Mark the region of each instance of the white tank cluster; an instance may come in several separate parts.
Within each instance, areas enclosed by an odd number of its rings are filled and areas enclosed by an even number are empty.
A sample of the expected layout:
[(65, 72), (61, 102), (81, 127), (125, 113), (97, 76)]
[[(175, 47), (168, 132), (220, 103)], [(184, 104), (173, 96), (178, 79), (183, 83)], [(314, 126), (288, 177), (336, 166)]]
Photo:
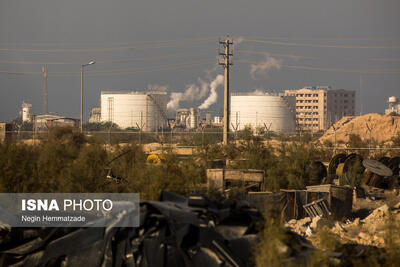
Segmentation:
[(113, 91), (101, 91), (101, 122), (112, 122), (118, 125), (119, 127), (124, 129), (129, 127), (140, 128), (144, 131), (154, 131), (159, 128), (167, 126), (167, 93), (163, 91), (139, 92)]
[(195, 129), (198, 128), (199, 124), (201, 120), (200, 116), (200, 112), (198, 109), (192, 108), (182, 108), (176, 110), (176, 125), (183, 128)]
[(393, 96), (391, 96), (391, 98), (390, 96), (388, 100), (389, 106), (392, 105), (398, 104), (398, 100), (397, 97)]
[(23, 102), (22, 105), (22, 121), (25, 122), (31, 122), (32, 115), (31, 114), (31, 109), (32, 105), (28, 103)]
[(400, 105), (398, 97), (392, 96), (388, 98), (388, 109), (385, 110), (385, 114), (392, 114), (390, 113), (400, 114)]
[(274, 94), (262, 92), (257, 92), (255, 93), (237, 93), (231, 94), (230, 128), (233, 130), (243, 130), (246, 126), (250, 126), (254, 130), (261, 128), (268, 128), (270, 131), (290, 133), (296, 131), (295, 110), (296, 101), (295, 96), (285, 96), (281, 94)]

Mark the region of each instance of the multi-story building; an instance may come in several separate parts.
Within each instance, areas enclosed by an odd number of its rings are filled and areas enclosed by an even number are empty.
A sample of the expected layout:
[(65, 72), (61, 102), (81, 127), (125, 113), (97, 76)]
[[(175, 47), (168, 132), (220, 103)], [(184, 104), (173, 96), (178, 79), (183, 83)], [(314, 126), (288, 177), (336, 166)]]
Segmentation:
[(289, 90), (285, 90), (285, 95), (296, 96), (296, 119), (299, 129), (310, 130), (314, 131), (325, 130), (344, 116), (354, 116), (355, 112), (355, 92), (353, 91), (341, 89), (333, 89), (329, 86), (319, 86), (315, 87), (305, 87), (301, 89)]

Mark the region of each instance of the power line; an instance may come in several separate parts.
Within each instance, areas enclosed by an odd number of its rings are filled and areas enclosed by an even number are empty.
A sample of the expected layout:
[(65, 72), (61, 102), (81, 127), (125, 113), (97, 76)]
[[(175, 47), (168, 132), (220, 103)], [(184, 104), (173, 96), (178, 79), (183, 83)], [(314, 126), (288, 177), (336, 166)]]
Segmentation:
[(259, 43), (275, 45), (286, 46), (298, 46), (307, 47), (328, 48), (338, 48), (359, 49), (400, 49), (400, 46), (370, 46), (350, 45), (334, 45), (314, 44), (298, 43), (288, 42), (284, 42), (272, 41), (262, 40), (248, 39), (244, 39), (245, 42)]
[[(336, 72), (358, 73), (369, 74), (400, 74), (400, 70), (398, 69), (390, 69), (378, 70), (358, 69), (334, 68), (315, 67), (307, 66), (286, 65), (285, 65), (280, 66), (286, 68), (290, 69), (307, 70), (319, 71)], [(260, 64), (260, 62), (245, 60), (237, 60), (236, 62), (252, 64)]]
[[(162, 65), (158, 67), (139, 68), (130, 70), (119, 69), (117, 70), (90, 71), (87, 72), (86, 76), (96, 76), (113, 75), (136, 74), (134, 73), (157, 71), (173, 69), (185, 68), (194, 66), (198, 66), (215, 62), (215, 60), (199, 60), (197, 61), (185, 62), (173, 64)], [(68, 76), (79, 76), (81, 72), (48, 72), (47, 75), (55, 77)], [(4, 71), (0, 71), (0, 74), (21, 75), (42, 75), (42, 72), (26, 72)]]
[(190, 38), (183, 39), (177, 40), (171, 40), (149, 41), (135, 41), (131, 42), (127, 41), (123, 42), (105, 42), (100, 41), (96, 42), (47, 42), (43, 41), (37, 42), (0, 42), (0, 44), (9, 45), (63, 45), (101, 45), (105, 44), (120, 45), (141, 44), (167, 43), (177, 42), (188, 41), (194, 41), (208, 39), (213, 40), (218, 39), (218, 36), (204, 36), (206, 37)]
[(214, 38), (202, 38), (197, 39), (178, 41), (169, 41), (150, 43), (146, 45), (140, 45), (120, 47), (99, 48), (77, 49), (43, 49), (21, 48), (0, 48), (0, 51), (13, 52), (21, 52), (42, 53), (71, 53), (94, 52), (108, 52), (117, 51), (132, 50), (136, 49), (139, 50), (143, 49), (160, 48), (173, 47), (190, 44), (206, 43), (215, 40)]
[[(380, 41), (384, 42), (393, 41), (400, 41), (400, 39), (398, 38), (393, 38), (363, 37), (358, 37), (360, 38), (354, 37), (347, 37), (349, 38), (343, 37), (315, 37), (311, 38), (303, 37), (296, 38), (298, 37), (288, 37), (277, 36), (273, 37), (268, 37), (269, 40), (291, 40), (312, 41), (316, 41), (314, 40), (323, 41)], [(252, 38), (250, 39), (257, 39), (257, 37)]]
[(359, 62), (357, 61), (364, 62), (400, 62), (400, 58), (375, 58), (353, 59), (349, 58), (327, 57), (321, 57), (307, 56), (303, 56), (291, 54), (284, 54), (270, 53), (266, 51), (265, 52), (261, 51), (244, 50), (240, 50), (237, 52), (242, 53), (249, 54), (266, 55), (280, 57), (284, 57), (294, 59), (300, 59), (321, 60), (325, 60), (340, 61)]
[[(101, 61), (96, 61), (96, 64), (110, 64), (121, 63), (138, 62), (158, 60), (174, 58), (181, 58), (191, 56), (208, 55), (211, 50), (202, 50), (201, 52), (197, 53), (181, 53), (162, 56), (155, 57), (151, 57), (135, 58), (119, 60)], [(16, 61), (0, 60), (0, 63), (8, 64), (29, 65), (81, 65), (86, 62), (48, 62), (26, 61)]]

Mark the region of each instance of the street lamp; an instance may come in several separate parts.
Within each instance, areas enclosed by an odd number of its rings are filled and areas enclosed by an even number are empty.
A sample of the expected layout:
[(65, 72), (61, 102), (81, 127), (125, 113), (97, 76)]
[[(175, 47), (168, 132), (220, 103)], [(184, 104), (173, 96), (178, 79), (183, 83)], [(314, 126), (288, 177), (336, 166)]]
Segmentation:
[(81, 66), (81, 106), (80, 123), (80, 131), (82, 134), (83, 130), (83, 91), (84, 83), (83, 79), (84, 71), (84, 67), (86, 66), (95, 64), (95, 61), (90, 61), (89, 63), (83, 64)]

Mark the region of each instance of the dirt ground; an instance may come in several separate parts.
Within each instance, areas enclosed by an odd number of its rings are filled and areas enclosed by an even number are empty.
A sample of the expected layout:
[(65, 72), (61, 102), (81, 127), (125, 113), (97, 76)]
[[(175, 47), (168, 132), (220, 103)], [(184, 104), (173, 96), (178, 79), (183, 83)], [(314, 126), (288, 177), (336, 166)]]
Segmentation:
[(322, 144), (325, 140), (329, 140), (330, 142), (334, 142), (334, 127), (336, 130), (336, 137), (337, 141), (342, 140), (340, 141), (348, 142), (350, 134), (355, 134), (360, 136), (364, 140), (369, 140), (369, 132), (368, 127), (372, 128), (371, 134), (373, 139), (377, 142), (389, 142), (391, 139), (393, 137), (400, 133), (400, 116), (383, 115), (376, 113), (372, 113), (357, 117), (353, 116), (348, 116), (344, 117), (327, 130), (324, 135), (319, 139)]

